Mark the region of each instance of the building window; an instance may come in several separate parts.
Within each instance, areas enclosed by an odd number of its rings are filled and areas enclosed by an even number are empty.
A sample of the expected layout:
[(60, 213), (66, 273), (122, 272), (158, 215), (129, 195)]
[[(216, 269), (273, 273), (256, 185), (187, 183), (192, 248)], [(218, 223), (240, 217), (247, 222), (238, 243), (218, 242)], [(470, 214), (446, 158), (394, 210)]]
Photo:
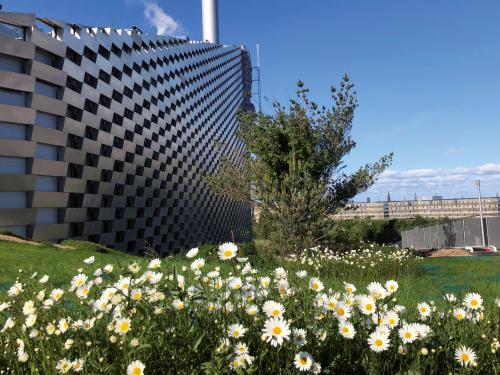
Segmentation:
[(19, 40), (25, 40), (25, 32), (24, 28), (17, 26), (12, 25), (4, 22), (0, 22), (0, 35)]
[(26, 159), (17, 157), (0, 157), (0, 174), (26, 174)]
[(53, 85), (42, 81), (36, 80), (35, 89), (35, 93), (54, 98), (58, 99), (58, 86)]
[(27, 97), (25, 92), (20, 91), (8, 90), (9, 89), (0, 88), (0, 104), (4, 104), (9, 105), (26, 107), (26, 101)]
[(56, 177), (44, 176), (37, 176), (36, 182), (35, 191), (40, 192), (57, 192), (58, 190), (58, 178)]
[(24, 73), (24, 61), (20, 59), (9, 56), (0, 55), (0, 70), (1, 70), (9, 71), (19, 73)]
[(45, 144), (37, 144), (36, 152), (35, 157), (39, 159), (52, 160), (58, 160), (58, 147), (56, 146)]
[(25, 125), (17, 124), (10, 123), (0, 122), (0, 139), (4, 139), (25, 140), (26, 138), (26, 127)]
[(58, 127), (59, 117), (55, 115), (47, 113), (42, 112), (38, 112), (37, 111), (36, 116), (35, 124), (46, 128), (54, 129), (58, 129)]
[(57, 224), (58, 222), (58, 209), (56, 208), (37, 208), (36, 220), (36, 224)]

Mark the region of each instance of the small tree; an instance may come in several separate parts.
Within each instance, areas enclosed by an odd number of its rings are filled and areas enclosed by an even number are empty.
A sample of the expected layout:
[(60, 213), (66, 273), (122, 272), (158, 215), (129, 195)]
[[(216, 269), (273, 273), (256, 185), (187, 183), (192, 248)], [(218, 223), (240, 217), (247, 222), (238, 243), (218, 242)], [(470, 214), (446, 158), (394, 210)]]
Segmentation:
[(392, 154), (385, 155), (377, 162), (360, 167), (355, 173), (346, 174), (343, 159), (356, 145), (351, 136), (352, 125), (357, 102), (353, 86), (345, 75), (338, 89), (331, 88), (333, 104), (330, 108), (320, 107), (308, 97), (309, 90), (299, 81), (297, 85), (297, 100), (290, 100), (288, 108), (274, 101), (272, 114), (245, 112), (239, 114), (239, 136), (246, 145), (245, 163), (223, 154), (216, 173), (206, 177), (206, 181), (215, 192), (253, 205), (271, 226), (270, 239), (274, 240), (276, 248), (282, 252), (297, 251), (317, 245), (331, 245), (332, 215), (356, 195), (371, 186), (381, 172), (385, 170), (392, 160)]

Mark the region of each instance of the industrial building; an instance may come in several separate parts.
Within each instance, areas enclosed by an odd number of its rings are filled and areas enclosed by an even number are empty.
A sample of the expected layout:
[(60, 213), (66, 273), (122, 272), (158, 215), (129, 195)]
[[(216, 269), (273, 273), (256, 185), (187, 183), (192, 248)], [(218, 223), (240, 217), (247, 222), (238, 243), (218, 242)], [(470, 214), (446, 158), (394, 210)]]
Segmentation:
[(219, 44), (216, 1), (209, 0), (204, 7), (206, 37), (202, 43), (181, 38), (147, 35), (137, 28), (119, 29), (83, 26), (28, 14), (0, 12), (0, 226), (28, 238), (45, 241), (68, 239), (90, 240), (125, 251), (136, 252), (147, 244), (162, 254), (181, 248), (188, 248), (203, 242), (250, 239), (251, 234), (251, 207), (212, 194), (202, 177), (216, 170), (220, 154), (214, 150), (214, 142), (224, 144), (223, 154), (239, 159), (245, 146), (236, 136), (238, 109), (251, 110), (251, 65), (248, 51), (244, 47)]
[[(338, 219), (370, 218), (379, 219), (388, 219), (411, 218), (418, 216), (433, 218), (460, 218), (478, 216), (480, 215), (478, 198), (467, 198), (445, 199), (439, 196), (435, 196), (429, 200), (420, 200), (394, 201), (388, 200), (381, 202), (361, 202), (349, 203), (344, 209), (337, 213), (334, 217)], [(481, 202), (482, 202), (483, 216), (488, 217), (493, 217), (500, 216), (500, 197), (482, 197)]]

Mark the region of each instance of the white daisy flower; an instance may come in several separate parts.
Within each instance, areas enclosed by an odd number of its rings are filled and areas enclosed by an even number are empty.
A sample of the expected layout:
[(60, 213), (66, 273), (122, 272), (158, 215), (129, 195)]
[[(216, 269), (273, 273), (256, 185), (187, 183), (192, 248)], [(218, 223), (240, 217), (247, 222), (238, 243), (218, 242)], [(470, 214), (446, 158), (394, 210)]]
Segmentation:
[(285, 311), (285, 308), (280, 303), (270, 300), (269, 300), (264, 303), (262, 308), (267, 317), (281, 317)]
[(399, 286), (397, 282), (393, 280), (390, 280), (385, 283), (385, 287), (389, 294), (393, 294), (398, 290)]
[(205, 265), (205, 260), (202, 258), (198, 258), (191, 263), (190, 267), (192, 271), (201, 270)]
[(148, 266), (149, 269), (156, 269), (161, 267), (161, 260), (157, 258), (151, 260)]
[(339, 333), (345, 338), (349, 339), (353, 339), (356, 333), (356, 331), (354, 327), (350, 322), (346, 321), (341, 321), (339, 324)]
[(463, 367), (467, 367), (474, 362), (477, 358), (477, 356), (474, 351), (470, 348), (464, 346), (457, 348), (455, 351), (455, 358)]
[(459, 322), (467, 317), (467, 312), (462, 308), (455, 308), (453, 311), (453, 315)]
[(244, 337), (246, 330), (241, 324), (233, 324), (229, 326), (228, 331), (228, 336), (231, 338), (239, 338)]
[(136, 360), (132, 362), (127, 366), (127, 375), (143, 375), (144, 373), (145, 366), (141, 361), (137, 360)]
[(414, 326), (409, 324), (404, 324), (399, 330), (399, 336), (404, 344), (406, 344), (414, 342), (418, 337), (418, 333)]
[(184, 302), (179, 299), (174, 299), (172, 303), (172, 306), (177, 310), (182, 310), (186, 307), (185, 306)]
[(249, 354), (249, 350), (246, 344), (241, 342), (239, 342), (235, 344), (234, 348), (234, 352), (236, 355)]
[(57, 362), (56, 369), (57, 369), (59, 373), (68, 373), (72, 368), (72, 363), (68, 360), (65, 357)]
[(431, 310), (430, 306), (426, 302), (422, 302), (417, 305), (417, 308), (421, 316), (421, 317), (425, 318), (431, 315)]
[(223, 244), (219, 246), (218, 255), (221, 260), (228, 260), (233, 258), (236, 257), (238, 249), (236, 245), (233, 243), (229, 243), (229, 242)]
[(131, 328), (131, 320), (127, 318), (119, 318), (115, 323), (115, 327), (114, 331), (119, 334), (121, 335), (125, 335)]
[(374, 313), (375, 313), (376, 309), (375, 299), (371, 296), (363, 295), (364, 296), (360, 296), (358, 301), (360, 310), (364, 315), (370, 315)]
[(479, 294), (475, 293), (468, 293), (464, 298), (463, 303), (465, 306), (473, 310), (476, 310), (481, 308), (482, 306), (483, 300), (481, 296)]
[(307, 352), (304, 351), (297, 353), (294, 358), (294, 363), (296, 368), (300, 371), (309, 371), (312, 367), (313, 363), (313, 359), (311, 355)]
[(388, 336), (382, 332), (376, 330), (376, 331), (370, 334), (367, 341), (370, 346), (370, 349), (375, 352), (381, 352), (387, 350), (390, 342)]
[(189, 258), (193, 258), (197, 255), (199, 251), (198, 247), (196, 247), (191, 249), (186, 253), (186, 257)]
[(90, 257), (83, 260), (85, 261), (83, 261), (84, 263), (89, 265), (94, 263), (95, 261), (95, 257), (93, 256)]
[(289, 323), (281, 317), (272, 317), (265, 321), (263, 330), (263, 334), (262, 338), (273, 346), (275, 347), (283, 344), (284, 340), (288, 340), (291, 332), (289, 327)]
[(315, 278), (311, 278), (309, 282), (309, 288), (317, 292), (321, 292), (324, 288), (322, 281), (317, 278), (313, 277)]
[(296, 345), (300, 347), (306, 345), (307, 343), (307, 339), (306, 337), (307, 333), (305, 329), (293, 329), (293, 335), (292, 333), (293, 338), (292, 342)]

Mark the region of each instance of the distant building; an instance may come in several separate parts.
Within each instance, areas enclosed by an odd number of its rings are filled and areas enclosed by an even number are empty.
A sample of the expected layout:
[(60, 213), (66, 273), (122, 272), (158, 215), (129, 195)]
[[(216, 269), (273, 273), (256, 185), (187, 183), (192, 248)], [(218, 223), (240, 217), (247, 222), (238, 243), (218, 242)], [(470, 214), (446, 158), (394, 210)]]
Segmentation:
[[(430, 200), (395, 201), (373, 202), (354, 202), (347, 205), (344, 209), (337, 213), (334, 217), (338, 219), (371, 218), (377, 219), (412, 218), (418, 216), (434, 218), (458, 218), (475, 216), (479, 216), (479, 206), (477, 198), (467, 198), (443, 199), (442, 196), (435, 196)], [(482, 197), (483, 216), (488, 217), (500, 216), (500, 198), (496, 197)]]

